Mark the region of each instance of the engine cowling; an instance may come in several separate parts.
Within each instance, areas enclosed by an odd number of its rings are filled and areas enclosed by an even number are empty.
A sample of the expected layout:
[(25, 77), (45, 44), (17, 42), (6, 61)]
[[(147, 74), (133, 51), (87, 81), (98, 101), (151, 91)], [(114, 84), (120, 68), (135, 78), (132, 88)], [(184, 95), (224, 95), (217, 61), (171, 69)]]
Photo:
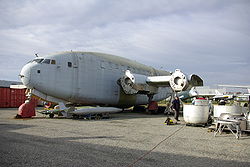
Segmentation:
[(183, 73), (178, 69), (177, 68), (173, 74), (172, 74), (170, 79), (169, 82), (170, 85), (173, 90), (177, 92), (180, 91), (185, 90), (188, 86), (188, 79), (184, 73)]
[(161, 86), (170, 86), (173, 90), (177, 92), (180, 91), (187, 89), (189, 85), (189, 81), (186, 75), (178, 69), (176, 69), (175, 72), (168, 76), (149, 76), (147, 79), (147, 83), (156, 85)]
[(154, 86), (148, 84), (147, 81), (147, 77), (149, 77), (144, 75), (138, 74), (133, 74), (128, 70), (126, 70), (125, 74), (118, 80), (118, 84), (122, 87), (123, 91), (127, 94), (156, 94), (158, 90), (158, 88)]
[[(177, 92), (185, 90), (192, 86), (202, 85), (203, 83), (201, 79), (197, 76), (193, 74), (190, 78), (190, 81), (189, 80), (185, 74), (183, 73), (178, 69), (176, 69), (175, 72), (168, 76), (147, 76), (139, 74), (133, 74), (128, 70), (126, 70), (125, 74), (118, 80), (118, 84), (122, 87), (123, 91), (127, 94), (156, 94), (158, 90), (158, 87), (166, 87), (170, 86), (173, 90), (173, 91)], [(190, 85), (189, 82), (191, 83)]]

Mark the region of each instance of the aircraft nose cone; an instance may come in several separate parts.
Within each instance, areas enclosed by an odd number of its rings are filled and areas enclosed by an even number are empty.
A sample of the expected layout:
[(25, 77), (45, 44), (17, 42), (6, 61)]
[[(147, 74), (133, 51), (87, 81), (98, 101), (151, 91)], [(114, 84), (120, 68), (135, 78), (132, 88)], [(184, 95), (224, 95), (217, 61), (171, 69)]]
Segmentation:
[(29, 64), (26, 64), (22, 69), (19, 76), (20, 76), (20, 78), (23, 84), (27, 87), (31, 86), (30, 85), (30, 74), (31, 68)]

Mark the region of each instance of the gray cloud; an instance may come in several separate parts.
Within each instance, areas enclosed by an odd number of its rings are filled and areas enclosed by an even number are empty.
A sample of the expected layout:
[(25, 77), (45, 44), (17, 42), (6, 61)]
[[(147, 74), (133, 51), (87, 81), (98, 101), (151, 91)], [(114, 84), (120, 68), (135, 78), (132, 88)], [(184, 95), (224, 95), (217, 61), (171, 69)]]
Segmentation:
[(78, 0), (62, 1), (36, 1), (32, 0), (14, 1), (0, 0), (0, 55), (1, 59), (0, 64), (0, 79), (18, 80), (17, 76), (22, 66), (38, 52), (40, 55), (47, 54), (59, 51), (71, 50), (94, 51), (103, 52), (117, 55), (132, 59), (157, 68), (161, 68), (172, 71), (176, 68), (180, 68), (187, 73), (196, 73), (202, 76), (207, 84), (225, 83), (236, 84), (249, 84), (250, 78), (248, 75), (250, 61), (249, 57), (250, 29), (250, 3), (246, 0), (223, 0), (219, 1), (215, 0), (206, 1), (198, 0), (191, 1), (179, 0), (171, 1), (165, 0), (154, 2), (149, 0), (133, 1), (115, 1), (88, 0), (82, 1)]

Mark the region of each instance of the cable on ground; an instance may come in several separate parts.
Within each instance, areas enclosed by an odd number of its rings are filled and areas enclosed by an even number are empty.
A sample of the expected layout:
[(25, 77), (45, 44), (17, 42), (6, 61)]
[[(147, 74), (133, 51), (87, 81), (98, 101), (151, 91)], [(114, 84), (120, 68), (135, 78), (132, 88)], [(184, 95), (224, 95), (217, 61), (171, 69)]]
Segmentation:
[(178, 129), (165, 138), (157, 144), (150, 150), (148, 151), (140, 157), (134, 161), (134, 162), (127, 166), (129, 167), (133, 167), (135, 164), (143, 159), (155, 149), (162, 143), (174, 135), (179, 131), (185, 127), (185, 125), (182, 126)]

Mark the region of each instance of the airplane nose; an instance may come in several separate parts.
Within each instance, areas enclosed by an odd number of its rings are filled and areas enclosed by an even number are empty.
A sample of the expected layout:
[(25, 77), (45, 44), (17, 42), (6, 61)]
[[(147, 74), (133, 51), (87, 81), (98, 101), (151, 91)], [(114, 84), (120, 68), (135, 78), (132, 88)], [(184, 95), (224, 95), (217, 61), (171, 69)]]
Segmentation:
[(22, 69), (19, 75), (21, 80), (24, 86), (25, 85), (27, 87), (29, 87), (30, 81), (30, 74), (31, 68), (29, 64), (26, 64)]

